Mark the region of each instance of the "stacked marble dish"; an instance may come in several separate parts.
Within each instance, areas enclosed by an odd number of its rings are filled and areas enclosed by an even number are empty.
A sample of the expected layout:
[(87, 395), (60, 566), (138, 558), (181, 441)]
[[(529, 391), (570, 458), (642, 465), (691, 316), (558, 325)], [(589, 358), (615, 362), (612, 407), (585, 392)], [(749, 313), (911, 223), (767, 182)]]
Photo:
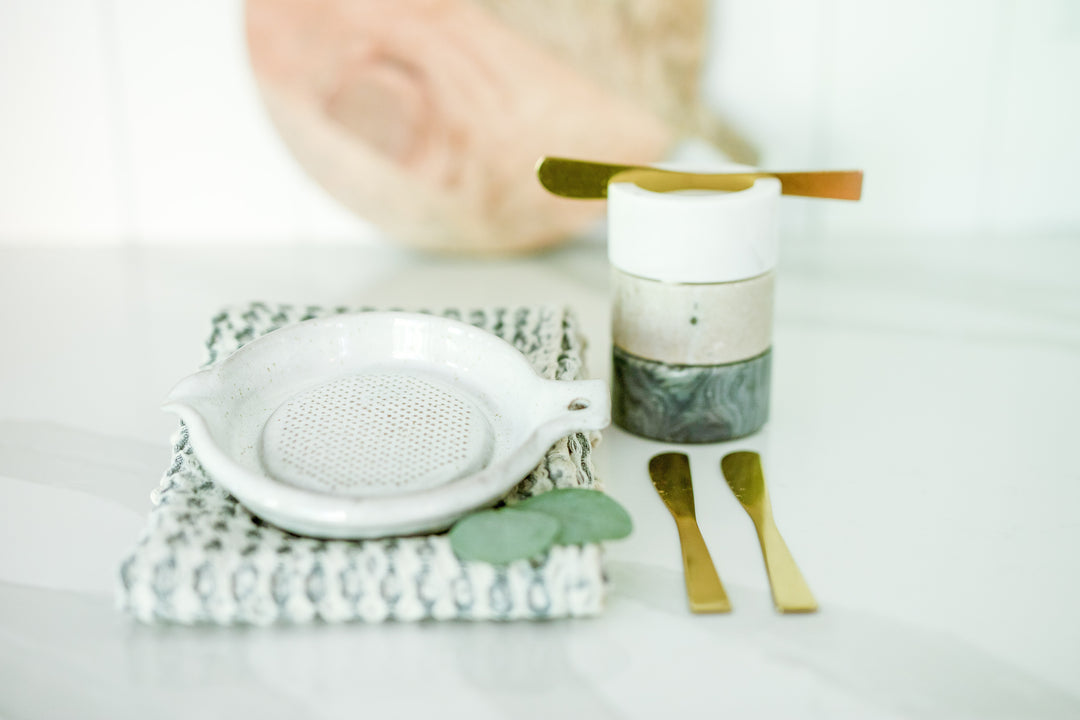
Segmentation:
[(778, 252), (776, 211), (781, 185), (775, 178), (759, 178), (745, 191), (725, 193), (697, 191), (652, 192), (627, 182), (609, 185), (609, 253), (612, 266), (613, 306), (613, 355), (612, 406), (614, 422), (637, 435), (668, 442), (698, 443), (725, 441), (757, 432), (769, 418), (774, 281)]

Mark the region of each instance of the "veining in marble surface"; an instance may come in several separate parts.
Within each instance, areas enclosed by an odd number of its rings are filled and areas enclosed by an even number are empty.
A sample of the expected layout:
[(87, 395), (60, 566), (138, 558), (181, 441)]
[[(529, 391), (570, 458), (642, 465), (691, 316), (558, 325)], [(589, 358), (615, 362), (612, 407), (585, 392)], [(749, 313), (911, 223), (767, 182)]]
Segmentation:
[(771, 367), (771, 350), (745, 361), (721, 365), (678, 365), (645, 360), (613, 346), (612, 416), (615, 423), (635, 434), (652, 439), (678, 443), (711, 443), (743, 437), (763, 428), (769, 414)]

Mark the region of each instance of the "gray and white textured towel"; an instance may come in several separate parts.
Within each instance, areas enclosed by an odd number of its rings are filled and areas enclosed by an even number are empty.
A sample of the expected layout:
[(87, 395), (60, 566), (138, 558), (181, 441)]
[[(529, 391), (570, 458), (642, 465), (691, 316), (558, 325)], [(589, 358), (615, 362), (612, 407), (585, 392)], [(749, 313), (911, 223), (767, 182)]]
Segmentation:
[[(444, 534), (358, 541), (324, 540), (296, 536), (276, 528), (251, 515), (204, 471), (182, 425), (176, 436), (173, 461), (151, 498), (153, 503), (146, 528), (120, 567), (119, 605), (143, 622), (238, 624), (406, 620), (507, 620), (589, 616), (601, 612), (606, 587), (599, 545), (557, 546), (542, 556), (500, 567), (457, 559)], [(570, 380), (583, 378), (583, 340), (571, 311), (551, 307), (512, 307), (445, 311), (439, 314), (473, 324), (508, 341), (523, 353), (543, 377)], [(205, 364), (213, 364), (253, 339), (285, 325), (325, 315), (375, 309), (274, 306), (257, 302), (245, 308), (226, 310), (214, 317)], [(559, 487), (597, 487), (590, 454), (600, 435), (576, 433), (555, 444), (537, 467), (504, 499), (508, 504)]]

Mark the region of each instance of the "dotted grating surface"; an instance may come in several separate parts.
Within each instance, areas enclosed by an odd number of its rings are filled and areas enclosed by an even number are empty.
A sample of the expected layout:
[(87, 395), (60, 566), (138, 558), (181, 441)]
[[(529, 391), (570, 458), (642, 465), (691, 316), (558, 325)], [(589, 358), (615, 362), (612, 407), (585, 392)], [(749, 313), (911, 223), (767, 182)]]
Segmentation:
[(493, 443), (491, 427), (481, 410), (470, 400), (451, 390), (411, 374), (361, 374), (341, 378), (293, 396), (279, 407), (269, 419), (263, 433), (262, 459), (269, 473), (278, 480), (307, 489), (339, 495), (370, 496), (431, 488), (483, 468), (490, 456)]

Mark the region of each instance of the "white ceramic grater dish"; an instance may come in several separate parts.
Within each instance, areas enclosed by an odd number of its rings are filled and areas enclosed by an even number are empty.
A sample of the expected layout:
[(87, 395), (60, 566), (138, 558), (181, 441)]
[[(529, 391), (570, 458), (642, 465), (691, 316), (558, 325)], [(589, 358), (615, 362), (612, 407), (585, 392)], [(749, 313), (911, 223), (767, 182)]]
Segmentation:
[(430, 315), (399, 312), (368, 312), (310, 320), (277, 330), (249, 343), (220, 363), (178, 382), (162, 406), (185, 422), (191, 442), (207, 472), (254, 514), (293, 533), (328, 538), (370, 538), (442, 530), (471, 510), (493, 504), (526, 476), (556, 441), (575, 431), (598, 430), (609, 424), (610, 408), (606, 384), (601, 380), (558, 381), (541, 378), (517, 349), (494, 335), (464, 323)]

